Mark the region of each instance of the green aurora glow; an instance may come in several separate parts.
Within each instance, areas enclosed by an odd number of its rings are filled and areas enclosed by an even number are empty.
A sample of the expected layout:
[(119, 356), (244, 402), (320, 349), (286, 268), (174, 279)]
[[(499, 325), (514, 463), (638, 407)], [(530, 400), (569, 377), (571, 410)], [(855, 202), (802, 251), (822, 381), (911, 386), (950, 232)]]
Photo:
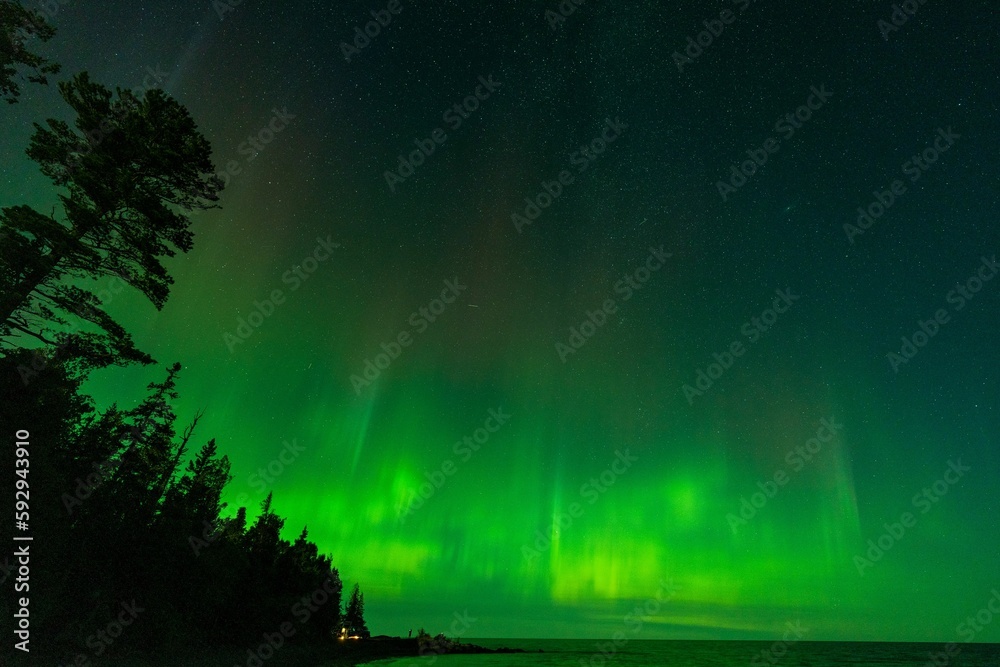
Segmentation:
[[(477, 618), (468, 636), (605, 637), (625, 628), (625, 616), (673, 582), (677, 590), (645, 621), (640, 638), (767, 638), (800, 619), (813, 639), (959, 640), (957, 626), (987, 603), (998, 578), (996, 319), (999, 285), (990, 284), (897, 374), (884, 356), (998, 248), (995, 156), (1000, 80), (984, 63), (997, 36), (972, 10), (929, 4), (886, 44), (874, 26), (886, 9), (754, 8), (681, 76), (670, 56), (711, 12), (695, 7), (665, 18), (655, 2), (628, 9), (586, 5), (556, 33), (536, 8), (410, 7), (350, 65), (336, 47), (371, 8), (357, 1), (332, 9), (308, 1), (270, 10), (248, 1), (221, 22), (206, 2), (195, 9), (115, 2), (99, 8), (63, 7), (52, 49), (67, 70), (89, 69), (99, 80), (127, 85), (157, 62), (172, 73), (167, 89), (189, 107), (215, 148), (217, 165), (241, 157), (238, 145), (284, 106), (297, 117), (226, 189), (222, 209), (197, 216), (195, 251), (168, 264), (177, 283), (160, 314), (132, 293), (116, 297), (110, 308), (161, 363), (181, 360), (179, 415), (207, 410), (198, 432), (232, 459), (234, 477), (225, 500), (255, 509), (270, 490), (291, 538), (307, 523), (311, 538), (332, 556), (346, 583), (361, 582), (374, 634), (447, 629), (455, 612)], [(870, 232), (848, 245), (841, 226), (898, 172), (898, 165), (950, 124), (964, 137)], [(3, 202), (44, 205), (51, 192), (22, 154), (32, 122), (59, 109), (54, 91), (32, 89), (3, 143)], [(726, 204), (713, 183), (824, 81), (834, 98)], [(492, 72), (504, 85), (393, 195), (381, 174), (440, 122), (440, 113)], [(568, 163), (568, 155), (618, 115), (630, 128), (535, 222), (519, 235), (510, 218)], [(99, 404), (133, 403), (160, 368), (102, 371), (90, 384)], [(609, 297), (619, 310), (563, 364), (554, 347)], [(690, 406), (681, 388), (738, 339), (747, 351)], [(379, 378), (356, 394), (349, 379), (403, 330), (414, 340)], [(861, 576), (854, 559), (908, 510), (918, 523)], [(230, 352), (222, 337), (277, 288), (288, 300)], [(785, 287), (802, 297), (755, 343), (740, 332)], [(660, 245), (673, 256), (626, 302), (614, 286)], [(469, 287), (422, 333), (409, 320), (454, 277)], [(924, 515), (911, 500), (959, 459), (971, 469)], [(743, 526), (726, 519), (781, 468), (790, 480)], [(831, 417), (844, 427), (799, 471), (785, 459)], [(328, 235), (342, 246), (295, 290), (283, 279)], [(493, 408), (511, 416), (467, 461), (454, 445), (483, 425)], [(399, 517), (427, 477), (451, 460), (455, 473), (404, 521)], [(637, 459), (603, 494), (588, 486), (626, 450)], [(269, 484), (257, 477), (292, 441), (304, 448)], [(976, 641), (1000, 641), (1000, 623), (978, 633)], [(574, 502), (584, 511), (560, 527)]]

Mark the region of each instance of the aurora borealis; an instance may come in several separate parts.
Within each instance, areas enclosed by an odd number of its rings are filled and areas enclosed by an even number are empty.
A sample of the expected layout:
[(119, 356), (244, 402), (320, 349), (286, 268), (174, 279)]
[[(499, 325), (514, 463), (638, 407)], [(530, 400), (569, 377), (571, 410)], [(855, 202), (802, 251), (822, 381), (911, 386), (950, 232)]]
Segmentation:
[[(737, 1), (675, 9), (645, 0), (618, 6), (590, 1), (553, 20), (560, 3), (393, 3), (245, 2), (52, 3), (57, 36), (45, 49), (66, 68), (121, 87), (161, 85), (193, 112), (227, 184), (220, 209), (196, 216), (194, 252), (167, 262), (176, 284), (160, 313), (136, 294), (107, 290), (106, 305), (160, 363), (182, 362), (177, 410), (185, 420), (205, 409), (196, 437), (215, 437), (234, 465), (226, 502), (255, 511), (269, 491), (292, 539), (304, 524), (350, 585), (362, 584), (373, 634), (447, 629), (455, 614), (473, 617), (468, 637), (607, 637), (649, 599), (665, 599), (643, 624), (641, 638), (770, 638), (800, 620), (812, 639), (963, 641), (962, 627), (999, 589), (997, 318), (1000, 281), (990, 281), (999, 242), (997, 25), (989, 3), (927, 3), (892, 30), (893, 3), (835, 6)], [(51, 191), (23, 153), (34, 121), (65, 112), (54, 89), (35, 87), (8, 114), (0, 155), (3, 206), (26, 202), (44, 211)], [(89, 387), (101, 406), (139, 395), (161, 366), (98, 372)], [(344, 58), (359, 26), (389, 15), (375, 35)], [(975, 641), (1000, 641), (1000, 621), (971, 632)], [(817, 89), (831, 93), (821, 106), (807, 102)]]

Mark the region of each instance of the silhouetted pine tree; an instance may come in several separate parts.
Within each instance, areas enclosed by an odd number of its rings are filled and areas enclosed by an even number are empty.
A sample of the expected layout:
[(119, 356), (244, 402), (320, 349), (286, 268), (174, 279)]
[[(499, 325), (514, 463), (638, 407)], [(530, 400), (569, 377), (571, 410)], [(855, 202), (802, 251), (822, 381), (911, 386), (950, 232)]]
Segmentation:
[(304, 597), (310, 602), (306, 605), (300, 605), (299, 609), (307, 609), (309, 613), (309, 622), (303, 634), (326, 639), (337, 634), (340, 627), (340, 612), (342, 600), (342, 583), (337, 569), (333, 567), (330, 559), (319, 553), (316, 545), (308, 541), (308, 529), (304, 527), (302, 533), (280, 557), (278, 565), (278, 576), (285, 589), (294, 593), (292, 607)]
[(183, 529), (189, 533), (200, 532), (213, 526), (215, 530), (221, 530), (221, 526), (216, 527), (221, 513), (225, 506), (221, 499), (224, 487), (233, 478), (230, 474), (230, 463), (227, 456), (218, 457), (217, 445), (215, 439), (211, 439), (188, 464), (184, 475), (173, 483), (166, 492), (160, 514), (161, 520), (166, 521), (184, 522)]
[(56, 347), (64, 357), (80, 361), (84, 369), (152, 360), (134, 347), (130, 335), (106, 313), (97, 295), (79, 286), (89, 280), (112, 279), (136, 288), (159, 309), (165, 304), (172, 281), (160, 259), (191, 250), (193, 236), (187, 211), (212, 207), (222, 187), (210, 159), (210, 145), (198, 130), (188, 111), (160, 89), (150, 89), (141, 99), (129, 90), (118, 90), (116, 100), (110, 91), (82, 73), (58, 85), (63, 98), (76, 113), (75, 129), (62, 120), (48, 119), (46, 128), (37, 124), (27, 152), (53, 184), (65, 190), (59, 196), (61, 212), (46, 215), (26, 205), (0, 210), (0, 343), (8, 347), (23, 338)]
[[(249, 528), (245, 506), (224, 518), (223, 488), (231, 479), (229, 462), (212, 439), (188, 462), (184, 460), (200, 414), (179, 434), (173, 407), (180, 364), (167, 367), (165, 380), (148, 385), (149, 393), (131, 410), (112, 406), (100, 413), (80, 388), (92, 368), (151, 359), (134, 348), (128, 333), (103, 312), (96, 296), (79, 285), (97, 278), (118, 276), (162, 307), (172, 281), (159, 260), (192, 247), (186, 211), (210, 206), (221, 187), (209, 161), (209, 148), (185, 109), (158, 90), (139, 98), (119, 90), (117, 98), (83, 74), (59, 88), (77, 114), (74, 131), (64, 122), (50, 120), (46, 129), (37, 126), (29, 152), (56, 186), (65, 188), (60, 218), (18, 206), (0, 212), (0, 426), (8, 434), (31, 427), (32, 516), (36, 538), (31, 564), (45, 574), (45, 586), (32, 597), (32, 623), (52, 645), (64, 645), (67, 665), (81, 652), (93, 650), (84, 641), (118, 614), (122, 602), (134, 600), (145, 609), (143, 620), (115, 641), (114, 650), (167, 650), (178, 645), (232, 643), (244, 646), (289, 620), (298, 603), (310, 600), (308, 621), (296, 614), (298, 636), (327, 639), (339, 623), (343, 584), (329, 557), (320, 554), (305, 528), (292, 544), (280, 537), (285, 521), (273, 510), (270, 493)], [(363, 599), (357, 586), (349, 608), (364, 633)], [(0, 594), (0, 615), (11, 614), (11, 587)], [(85, 332), (66, 319), (74, 314), (96, 326)], [(4, 534), (14, 533), (11, 513), (0, 514)], [(0, 0), (0, 21), (10, 18), (10, 2)], [(6, 71), (0, 53), (0, 94)]]
[(364, 617), (364, 596), (360, 591), (359, 585), (355, 584), (348, 602), (344, 615), (344, 624), (349, 634), (363, 637), (367, 637), (369, 633)]
[(282, 549), (280, 533), (284, 525), (284, 519), (280, 518), (272, 509), (273, 493), (269, 493), (261, 505), (261, 512), (252, 526), (247, 532), (245, 537), (248, 551), (255, 564), (264, 570), (273, 568)]
[(49, 40), (55, 35), (55, 30), (39, 12), (24, 7), (15, 0), (0, 0), (0, 95), (9, 103), (16, 103), (20, 94), (20, 83), (24, 81), (43, 84), (47, 83), (46, 75), (58, 73), (59, 65), (51, 62), (27, 48), (28, 41), (35, 39), (44, 42)]
[(150, 528), (168, 483), (185, 452), (193, 427), (187, 430), (180, 442), (175, 442), (175, 414), (170, 403), (177, 399), (176, 380), (181, 366), (177, 363), (168, 368), (166, 379), (162, 383), (153, 382), (148, 387), (151, 393), (134, 409), (125, 414), (130, 427), (114, 477), (118, 503), (118, 512), (121, 524), (133, 529), (146, 529)]

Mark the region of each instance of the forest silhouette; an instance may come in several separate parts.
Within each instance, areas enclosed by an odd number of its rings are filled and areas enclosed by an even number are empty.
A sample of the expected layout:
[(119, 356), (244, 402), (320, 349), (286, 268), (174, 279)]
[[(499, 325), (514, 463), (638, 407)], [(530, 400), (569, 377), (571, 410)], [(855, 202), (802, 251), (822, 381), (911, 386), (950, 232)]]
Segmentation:
[[(52, 209), (48, 213), (15, 203), (0, 210), (0, 427), (9, 446), (3, 469), (17, 472), (18, 486), (31, 494), (24, 514), (30, 535), (30, 591), (15, 593), (11, 581), (18, 572), (9, 559), (1, 564), (5, 585), (0, 612), (10, 620), (28, 595), (32, 649), (42, 642), (66, 664), (80, 664), (79, 656), (165, 652), (211, 646), (256, 647), (276, 633), (283, 640), (330, 642), (340, 634), (366, 636), (363, 595), (357, 585), (342, 613), (342, 582), (336, 566), (309, 541), (306, 527), (292, 543), (281, 538), (285, 520), (274, 512), (269, 494), (251, 524), (244, 506), (230, 513), (221, 498), (231, 475), (230, 462), (213, 439), (199, 441), (198, 416), (181, 426), (174, 411), (180, 363), (170, 364), (142, 397), (120, 396), (122, 404), (99, 410), (83, 388), (93, 370), (157, 363), (105, 309), (101, 289), (130, 287), (159, 309), (166, 303), (173, 280), (162, 261), (193, 249), (190, 213), (217, 207), (222, 186), (211, 161), (211, 147), (186, 109), (161, 89), (112, 91), (81, 72), (57, 86), (74, 117), (71, 123), (53, 119), (36, 124), (26, 152), (52, 184)], [(59, 68), (28, 48), (55, 35), (41, 14), (6, 0), (0, 3), (0, 93), (12, 104)], [(15, 469), (13, 439), (27, 441), (28, 467)], [(11, 512), (2, 512), (4, 535), (26, 535)]]

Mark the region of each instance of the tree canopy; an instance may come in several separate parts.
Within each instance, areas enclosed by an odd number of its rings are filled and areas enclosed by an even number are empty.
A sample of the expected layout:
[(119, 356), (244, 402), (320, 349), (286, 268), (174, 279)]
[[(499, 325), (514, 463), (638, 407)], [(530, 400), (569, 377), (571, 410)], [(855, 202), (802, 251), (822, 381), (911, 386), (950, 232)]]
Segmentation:
[[(41, 549), (32, 552), (32, 563), (47, 574), (44, 590), (33, 603), (30, 621), (64, 653), (56, 658), (76, 665), (82, 650), (97, 652), (92, 642), (124, 603), (147, 619), (116, 644), (151, 652), (179, 645), (246, 645), (294, 619), (297, 635), (328, 641), (341, 626), (342, 585), (338, 571), (303, 529), (294, 543), (281, 538), (285, 520), (275, 512), (271, 494), (261, 503), (261, 512), (249, 526), (245, 506), (225, 516), (224, 488), (232, 479), (230, 462), (213, 438), (189, 455), (201, 412), (179, 431), (174, 407), (181, 365), (175, 362), (130, 410), (113, 405), (101, 412), (81, 389), (90, 369), (153, 360), (134, 346), (129, 332), (107, 313), (108, 296), (131, 286), (159, 310), (166, 303), (173, 281), (162, 261), (193, 249), (190, 211), (215, 207), (222, 185), (212, 164), (210, 145), (185, 107), (161, 90), (113, 92), (81, 73), (58, 85), (61, 97), (76, 116), (71, 122), (55, 119), (35, 125), (27, 153), (53, 185), (53, 206), (49, 214), (23, 204), (0, 208), (0, 397), (0, 431), (11, 434), (30, 431), (31, 523)], [(29, 38), (49, 39), (53, 32), (40, 15), (13, 2), (0, 0), (0, 94), (16, 102), (19, 77), (41, 82), (58, 67), (25, 49)], [(351, 616), (363, 628), (363, 596), (353, 598)], [(0, 614), (12, 615), (12, 596), (0, 594)], [(14, 534), (13, 512), (0, 517), (5, 534)], [(19, 468), (21, 486), (27, 489), (29, 469)]]
[(40, 12), (26, 8), (15, 0), (0, 0), (0, 95), (10, 104), (16, 103), (21, 93), (20, 83), (25, 82), (47, 84), (47, 75), (58, 73), (60, 69), (59, 65), (28, 49), (29, 42), (36, 39), (40, 42), (49, 41), (56, 32)]
[(149, 356), (135, 348), (129, 334), (108, 314), (93, 287), (95, 281), (136, 288), (159, 310), (165, 303), (173, 280), (161, 260), (192, 249), (193, 237), (187, 212), (213, 207), (223, 186), (212, 165), (210, 145), (186, 109), (160, 89), (150, 89), (140, 98), (130, 91), (118, 89), (116, 95), (84, 73), (58, 85), (63, 99), (77, 115), (73, 124), (50, 118), (44, 126), (36, 124), (27, 153), (58, 189), (58, 205), (48, 215), (23, 204), (0, 210), (0, 232), (5, 240), (0, 248), (0, 343), (9, 347), (14, 339), (26, 337), (54, 346), (71, 359), (83, 360), (86, 368), (151, 362)]

